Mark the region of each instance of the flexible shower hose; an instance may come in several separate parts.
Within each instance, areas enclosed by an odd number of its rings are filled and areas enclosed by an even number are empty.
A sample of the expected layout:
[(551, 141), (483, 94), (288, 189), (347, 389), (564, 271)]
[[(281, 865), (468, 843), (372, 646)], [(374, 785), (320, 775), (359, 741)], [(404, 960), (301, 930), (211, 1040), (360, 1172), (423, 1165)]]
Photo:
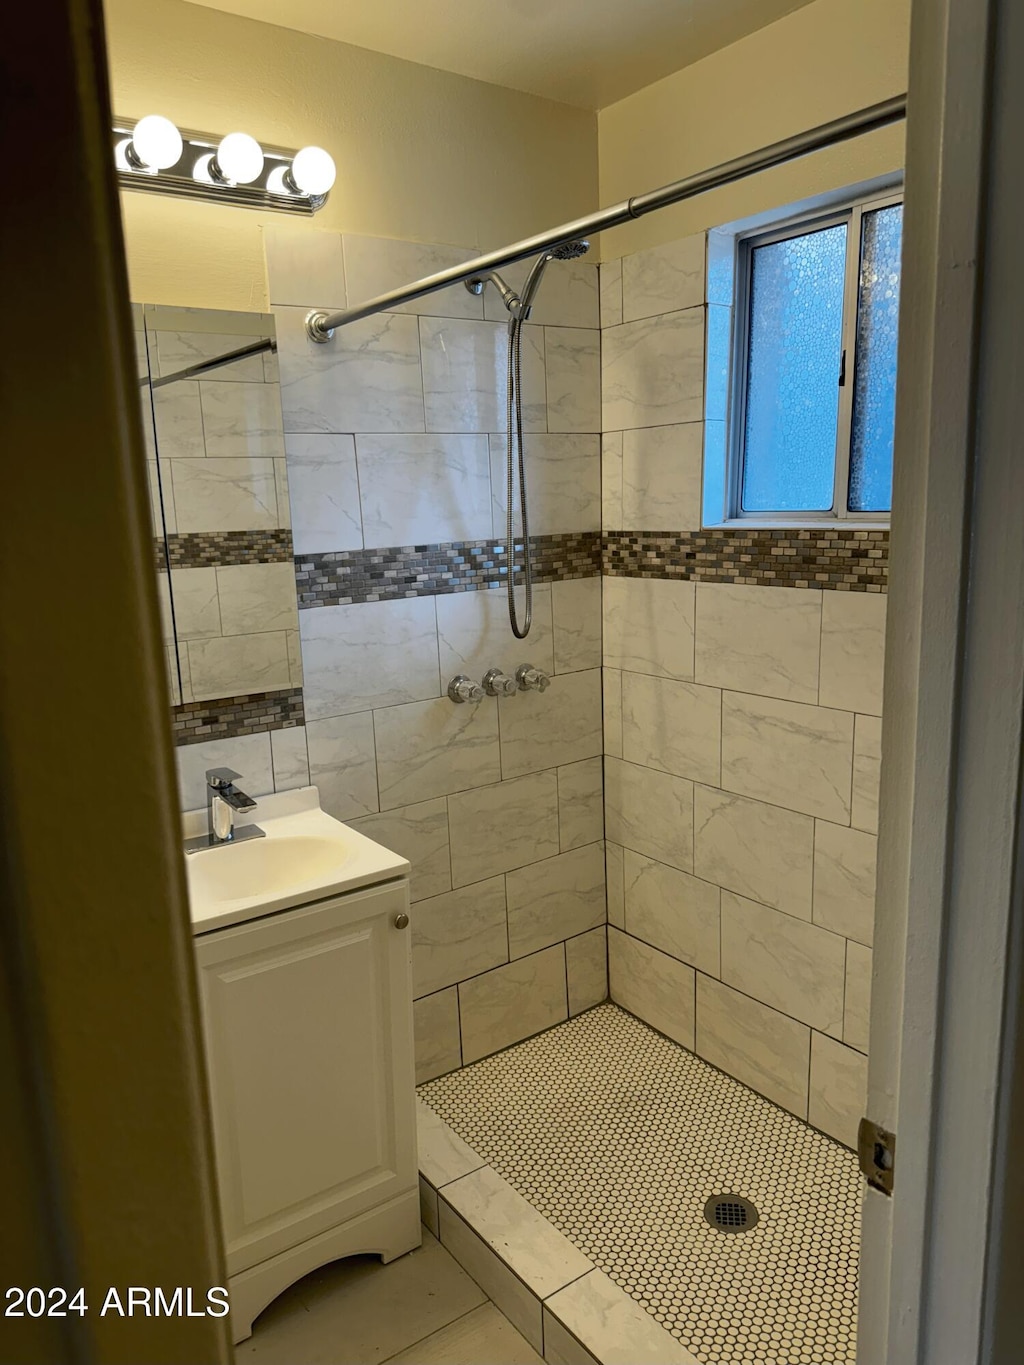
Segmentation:
[[(508, 338), (507, 435), (506, 467), (507, 477), (507, 507), (508, 605), (510, 625), (513, 633), (519, 639), (527, 638), (532, 624), (532, 563), (529, 536), (527, 488), (524, 456), (521, 375), (521, 352), (523, 321), (518, 315), (510, 320)], [(525, 596), (523, 621), (520, 625), (515, 597), (515, 554), (514, 515), (515, 467), (517, 462), (522, 535), (523, 573)]]

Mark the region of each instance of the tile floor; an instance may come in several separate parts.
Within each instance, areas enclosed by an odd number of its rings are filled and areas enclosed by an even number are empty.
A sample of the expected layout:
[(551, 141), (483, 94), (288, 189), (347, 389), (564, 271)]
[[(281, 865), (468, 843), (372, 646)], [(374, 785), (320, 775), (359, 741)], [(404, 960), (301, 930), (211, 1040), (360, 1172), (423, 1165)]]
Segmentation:
[[(851, 1365), (855, 1358), (856, 1285), (861, 1185), (855, 1155), (614, 1006), (604, 1005), (517, 1046), (420, 1087), (420, 1096), (482, 1159), (598, 1269), (661, 1324), (702, 1365)], [(703, 1220), (704, 1204), (716, 1194), (741, 1194), (757, 1205), (759, 1222), (741, 1233), (723, 1233)], [(473, 1176), (440, 1189), (447, 1201)]]
[(236, 1365), (385, 1365), (544, 1365), (540, 1357), (426, 1228), (422, 1247), (384, 1266), (376, 1257), (353, 1257), (315, 1271), (281, 1295), (257, 1319), (252, 1337), (235, 1348)]

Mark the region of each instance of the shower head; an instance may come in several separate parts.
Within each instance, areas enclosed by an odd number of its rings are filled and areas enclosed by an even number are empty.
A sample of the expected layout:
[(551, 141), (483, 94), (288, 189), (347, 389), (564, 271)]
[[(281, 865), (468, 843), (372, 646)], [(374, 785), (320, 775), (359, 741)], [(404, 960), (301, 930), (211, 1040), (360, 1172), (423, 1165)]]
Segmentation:
[(570, 260), (579, 258), (589, 250), (589, 240), (579, 239), (553, 247), (537, 258), (526, 280), (520, 298), (520, 316), (525, 320), (528, 316), (542, 277), (549, 261), (554, 260)]
[(589, 241), (585, 239), (579, 239), (553, 247), (547, 255), (553, 259), (564, 260), (576, 259), (584, 255), (589, 249)]

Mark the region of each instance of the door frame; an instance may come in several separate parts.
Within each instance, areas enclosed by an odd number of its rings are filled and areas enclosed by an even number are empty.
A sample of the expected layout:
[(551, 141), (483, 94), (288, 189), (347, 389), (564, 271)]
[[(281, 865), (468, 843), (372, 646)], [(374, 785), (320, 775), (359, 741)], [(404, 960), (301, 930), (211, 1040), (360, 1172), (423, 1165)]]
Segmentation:
[(1024, 411), (1020, 374), (1020, 311), (1024, 296), (1018, 240), (1024, 205), (1014, 138), (1024, 119), (1018, 72), (1024, 61), (1024, 24), (1013, 0), (915, 0), (912, 16), (904, 246), (889, 607), (887, 623), (877, 906), (867, 1114), (897, 1135), (894, 1195), (865, 1192), (858, 1360), (862, 1365), (955, 1365), (1020, 1358), (1008, 1345), (1016, 1292), (1004, 1235), (1013, 1223), (996, 1215), (1009, 1191), (1006, 1151), (1024, 1130), (1011, 1102), (1018, 1056), (1016, 1003), (1021, 985), (1019, 857), (1024, 699), (1024, 463), (1018, 454)]

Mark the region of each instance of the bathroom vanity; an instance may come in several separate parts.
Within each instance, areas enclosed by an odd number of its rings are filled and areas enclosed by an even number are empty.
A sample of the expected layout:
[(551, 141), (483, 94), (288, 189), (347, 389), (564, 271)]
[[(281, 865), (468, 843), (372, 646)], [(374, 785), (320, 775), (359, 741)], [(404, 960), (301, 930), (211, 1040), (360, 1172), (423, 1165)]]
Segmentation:
[[(420, 1244), (415, 1125), (409, 918), (408, 863), (321, 812), (315, 787), (261, 799), (254, 816), (266, 837), (208, 849), (187, 859), (234, 1340), (250, 1336), (253, 1318), (287, 1286), (322, 1264), (353, 1253), (376, 1253), (386, 1262)], [(195, 817), (186, 817), (186, 835), (200, 833)]]

